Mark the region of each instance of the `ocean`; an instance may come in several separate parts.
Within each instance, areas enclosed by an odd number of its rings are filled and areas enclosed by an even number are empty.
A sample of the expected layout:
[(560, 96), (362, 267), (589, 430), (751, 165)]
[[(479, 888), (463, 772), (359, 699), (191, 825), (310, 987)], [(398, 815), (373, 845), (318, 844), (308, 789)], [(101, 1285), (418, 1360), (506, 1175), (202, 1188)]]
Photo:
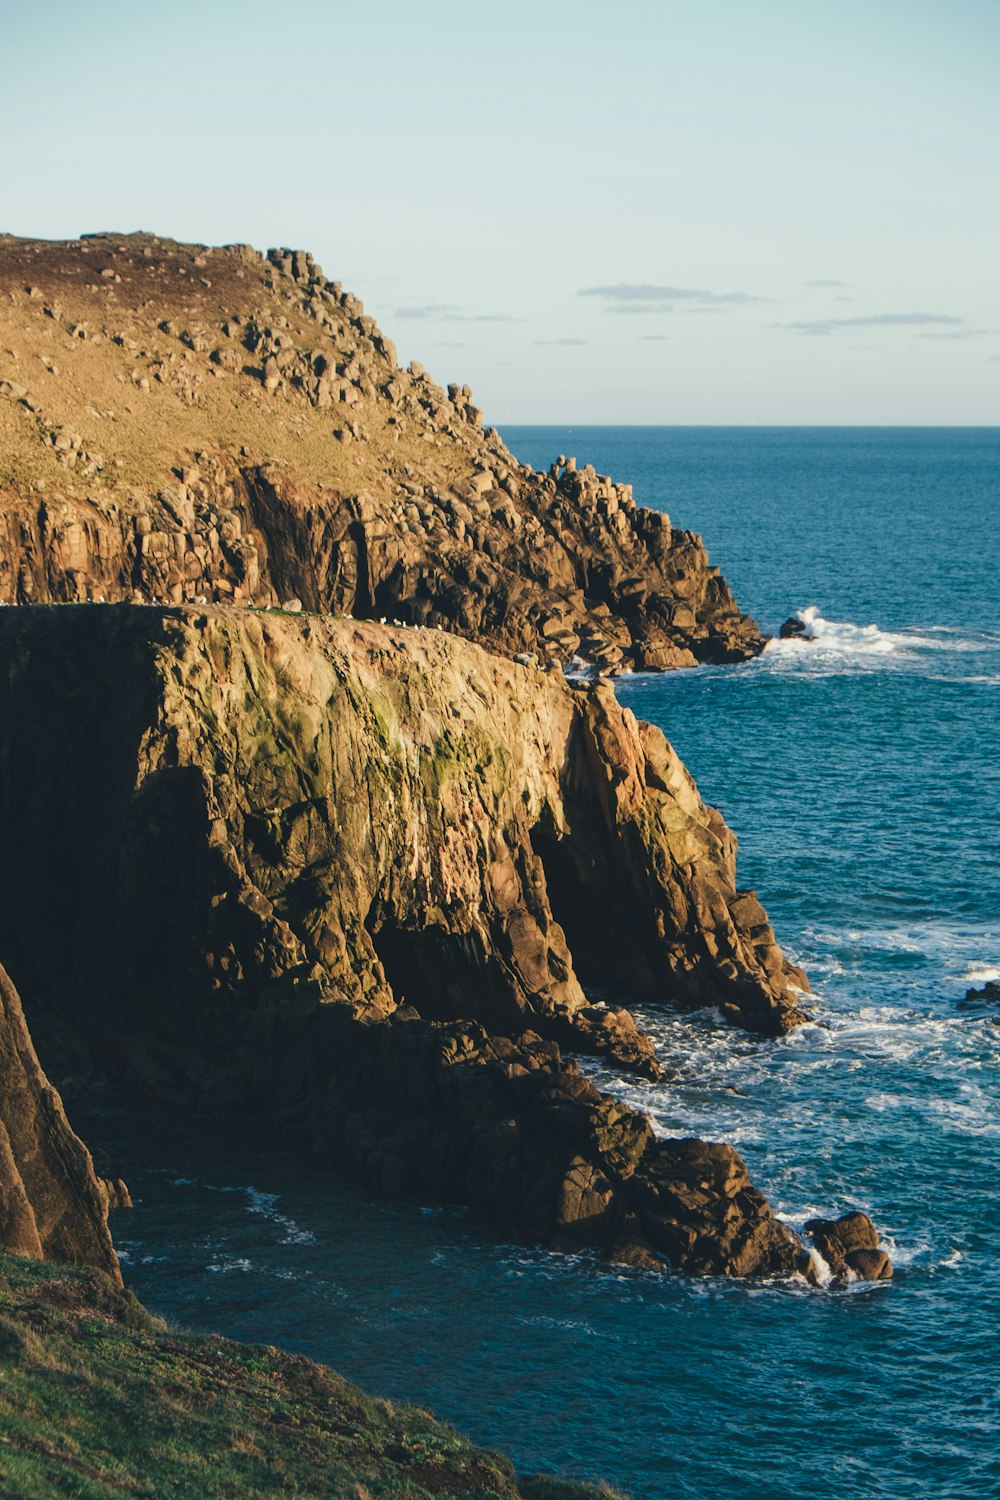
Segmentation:
[(996, 429), (513, 428), (502, 434), (517, 456), (545, 468), (561, 452), (634, 485), (637, 501), (666, 509), (677, 525), (700, 531), (740, 602), (770, 632), (794, 612), (811, 622), (814, 643), (776, 642), (747, 665), (621, 678), (616, 691), (639, 715), (660, 725), (740, 838), (740, 884), (758, 889), (784, 946), (812, 977), (814, 1022), (778, 1043), (719, 1028), (712, 1017), (637, 1012), (659, 1040), (667, 1081), (636, 1084), (587, 1062), (593, 1075), (653, 1115), (663, 1131), (735, 1142), (773, 1206), (793, 1224), (859, 1207), (871, 1213), (893, 1248), (895, 1281), (840, 1290), (646, 1276), (522, 1247), (472, 1224), (462, 1213), (378, 1199), (248, 1124), (201, 1120), (104, 1094), (66, 1091), (72, 1120), (97, 1153), (99, 1167), (129, 1180), (138, 1208), (113, 1220), (128, 1283), (149, 1306), (189, 1326), (300, 1349), (378, 1392), (427, 1406), (480, 1442), (508, 1451), (520, 1468), (608, 1480), (639, 1500), (788, 1500), (833, 1490), (871, 1500), (983, 1500), (1000, 1495), (999, 1020), (991, 1010), (963, 1005), (966, 990), (1000, 974), (1000, 432)]

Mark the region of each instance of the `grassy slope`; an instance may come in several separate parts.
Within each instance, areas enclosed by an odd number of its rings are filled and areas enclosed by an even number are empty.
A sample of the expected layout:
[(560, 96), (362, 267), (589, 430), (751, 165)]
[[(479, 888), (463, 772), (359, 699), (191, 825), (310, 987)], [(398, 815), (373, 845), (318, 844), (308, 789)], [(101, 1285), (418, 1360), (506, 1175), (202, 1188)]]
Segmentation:
[[(393, 410), (381, 396), (361, 398), (356, 407), (318, 409), (290, 388), (268, 395), (253, 370), (261, 361), (242, 344), (248, 316), (279, 331), (286, 347), (312, 351), (351, 350), (361, 337), (347, 310), (324, 309), (338, 330), (335, 338), (306, 313), (306, 291), (262, 261), (246, 264), (229, 253), (139, 234), (100, 237), (82, 245), (25, 241), (0, 235), (0, 376), (27, 388), (40, 414), (81, 434), (84, 447), (104, 461), (100, 474), (84, 477), (58, 466), (55, 450), (41, 438), (36, 419), (16, 402), (0, 400), (0, 489), (5, 505), (30, 498), (36, 485), (62, 495), (130, 508), (129, 487), (145, 493), (176, 482), (170, 470), (183, 454), (200, 449), (236, 454), (245, 446), (249, 462), (270, 464), (343, 492), (397, 493), (393, 479), (408, 465), (441, 486), (472, 471), (465, 446), (440, 436), (432, 445), (422, 439), (422, 424), (413, 418), (402, 433), (387, 422)], [(333, 434), (350, 417), (363, 423), (367, 441), (346, 448)], [(367, 356), (380, 381), (393, 372), (383, 356)], [(223, 369), (209, 358), (213, 347), (233, 356), (235, 368)], [(99, 268), (115, 266), (122, 283), (102, 283)], [(92, 331), (83, 341), (67, 331), (82, 323)], [(189, 333), (204, 347), (189, 349), (179, 335)], [(35, 283), (37, 296), (28, 296), (25, 283)], [(174, 332), (160, 327), (171, 318)]]
[(508, 1460), (475, 1447), (423, 1411), (370, 1397), (325, 1367), (279, 1350), (179, 1332), (148, 1314), (131, 1295), (116, 1288), (101, 1274), (0, 1257), (0, 1494), (21, 1500), (71, 1496), (89, 1500), (122, 1495), (187, 1500), (240, 1500), (281, 1495), (351, 1500), (416, 1500), (443, 1494), (468, 1500), (595, 1500), (612, 1492), (550, 1479), (517, 1479)]

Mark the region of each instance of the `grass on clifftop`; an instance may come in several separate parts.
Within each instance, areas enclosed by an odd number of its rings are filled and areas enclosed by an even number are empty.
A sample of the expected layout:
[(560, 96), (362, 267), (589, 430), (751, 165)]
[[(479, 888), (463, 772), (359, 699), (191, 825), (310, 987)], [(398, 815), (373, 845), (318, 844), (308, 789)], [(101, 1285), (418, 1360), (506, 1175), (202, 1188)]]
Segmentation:
[(518, 1479), (507, 1459), (475, 1447), (422, 1410), (370, 1397), (327, 1368), (281, 1350), (178, 1332), (147, 1313), (131, 1294), (117, 1289), (102, 1274), (0, 1256), (0, 1494), (25, 1500), (71, 1497), (88, 1500), (127, 1495), (153, 1500), (246, 1500), (283, 1495), (342, 1500), (417, 1500), (440, 1495), (469, 1500), (599, 1500), (613, 1491), (546, 1478)]

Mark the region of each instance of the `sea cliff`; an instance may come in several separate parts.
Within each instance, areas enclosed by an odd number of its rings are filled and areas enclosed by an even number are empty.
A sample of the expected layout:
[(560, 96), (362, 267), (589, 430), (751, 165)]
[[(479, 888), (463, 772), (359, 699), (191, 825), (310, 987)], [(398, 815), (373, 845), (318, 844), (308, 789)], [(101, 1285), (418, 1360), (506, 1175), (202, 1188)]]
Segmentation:
[[(549, 1242), (579, 1240), (613, 1251), (624, 1238), (687, 1268), (745, 1273), (792, 1268), (799, 1248), (750, 1187), (737, 1154), (719, 1146), (710, 1171), (701, 1143), (656, 1145), (643, 1118), (613, 1106), (561, 1059), (559, 1045), (655, 1074), (653, 1047), (618, 1001), (592, 1003), (585, 985), (683, 1008), (715, 1006), (734, 1023), (778, 1035), (803, 1019), (797, 1000), (806, 978), (784, 958), (756, 896), (735, 886), (735, 840), (698, 792), (660, 732), (638, 724), (605, 684), (579, 687), (432, 630), (226, 608), (85, 607), (11, 609), (0, 615), (0, 831), (17, 856), (0, 878), (0, 942), (33, 1001), (33, 1022), (57, 1055), (76, 1065), (113, 1071), (160, 1095), (215, 1109), (267, 1108), (388, 1190), (399, 1184), (486, 1207), (493, 1217)], [(498, 1172), (507, 1190), (485, 1190)]]

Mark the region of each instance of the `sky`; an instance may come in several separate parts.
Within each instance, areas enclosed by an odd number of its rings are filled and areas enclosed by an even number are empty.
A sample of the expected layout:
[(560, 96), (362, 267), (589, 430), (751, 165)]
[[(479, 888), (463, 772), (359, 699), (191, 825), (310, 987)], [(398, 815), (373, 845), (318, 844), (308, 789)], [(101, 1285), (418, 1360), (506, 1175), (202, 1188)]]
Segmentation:
[(406, 361), (417, 357), (437, 380), (468, 382), (493, 423), (838, 424), (997, 424), (1000, 419), (1000, 0), (616, 0), (507, 0), (507, 4), (243, 0), (31, 0), (0, 0), (0, 79), (4, 100), (0, 232), (55, 239), (90, 231), (143, 229), (189, 241), (302, 247), (365, 302)]

